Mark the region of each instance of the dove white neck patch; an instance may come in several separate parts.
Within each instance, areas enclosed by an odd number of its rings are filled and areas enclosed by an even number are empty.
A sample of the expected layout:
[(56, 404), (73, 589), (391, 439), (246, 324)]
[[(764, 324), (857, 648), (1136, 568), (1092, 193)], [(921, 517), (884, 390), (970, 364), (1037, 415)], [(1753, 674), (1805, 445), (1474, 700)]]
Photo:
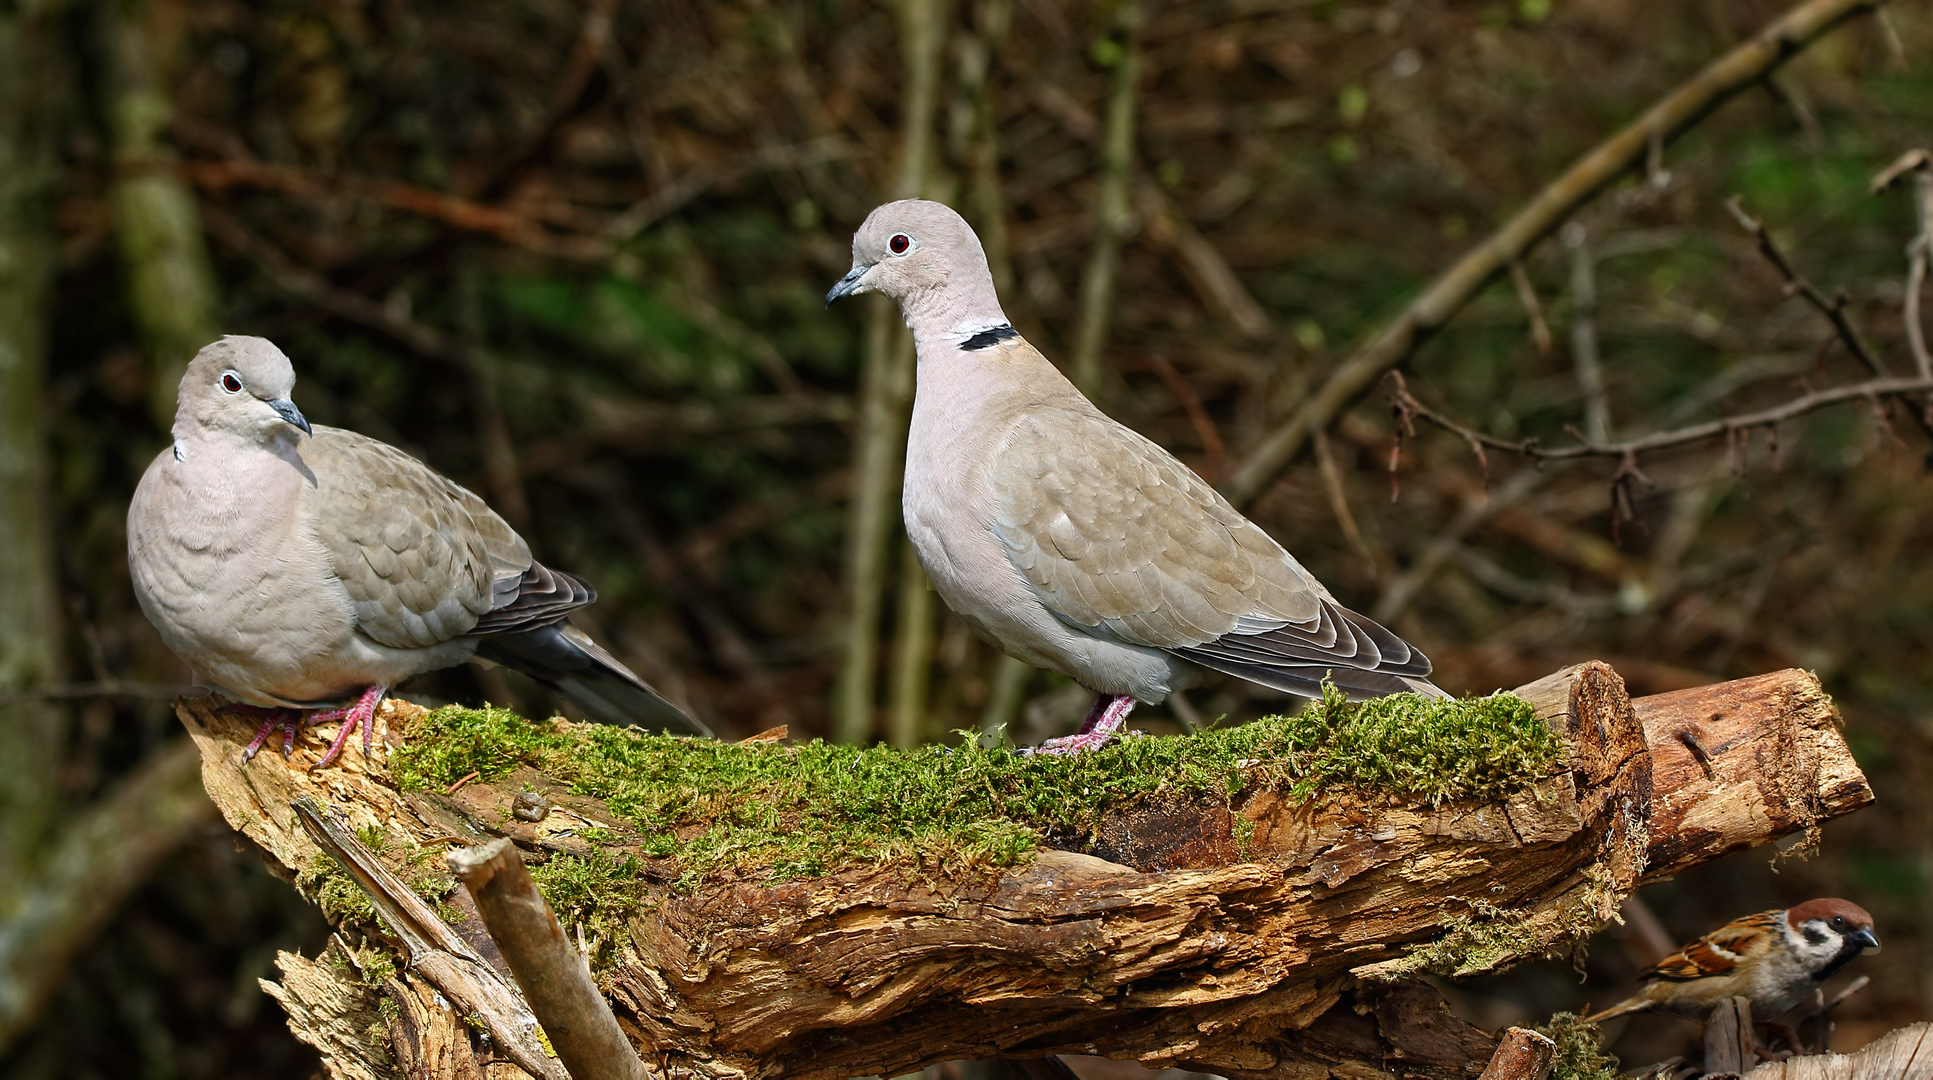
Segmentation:
[(180, 439), (176, 438), (173, 443), (173, 456), (176, 461), (185, 461), (186, 456), (185, 451), (185, 447)]
[(961, 342), (960, 349), (973, 351), (990, 347), (1002, 340), (1019, 337), (1018, 332), (1009, 324), (1001, 324), (972, 334)]

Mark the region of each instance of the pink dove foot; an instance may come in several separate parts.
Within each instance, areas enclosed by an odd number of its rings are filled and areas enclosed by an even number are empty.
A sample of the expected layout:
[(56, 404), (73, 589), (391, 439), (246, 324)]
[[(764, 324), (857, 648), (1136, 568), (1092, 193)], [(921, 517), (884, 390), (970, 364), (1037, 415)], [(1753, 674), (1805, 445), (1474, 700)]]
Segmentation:
[(305, 723), (310, 726), (339, 720), (343, 723), (329, 750), (310, 769), (324, 768), (336, 761), (347, 744), (352, 733), (360, 727), (363, 733), (362, 746), (366, 758), (371, 754), (375, 711), (387, 693), (387, 688), (373, 685), (366, 688), (356, 703), (350, 706), (320, 711), (309, 715)]
[(1136, 703), (1132, 696), (1101, 694), (1097, 699), (1077, 734), (1047, 740), (1031, 752), (1060, 756), (1082, 753), (1104, 746), (1123, 728), (1126, 719)]
[(260, 750), (271, 733), (279, 728), (283, 733), (283, 752), (285, 759), (291, 755), (300, 715), (297, 709), (263, 707), (237, 703), (231, 703), (226, 706), (226, 711), (262, 717), (262, 722), (255, 735), (243, 752), (242, 759), (244, 763), (250, 761)]

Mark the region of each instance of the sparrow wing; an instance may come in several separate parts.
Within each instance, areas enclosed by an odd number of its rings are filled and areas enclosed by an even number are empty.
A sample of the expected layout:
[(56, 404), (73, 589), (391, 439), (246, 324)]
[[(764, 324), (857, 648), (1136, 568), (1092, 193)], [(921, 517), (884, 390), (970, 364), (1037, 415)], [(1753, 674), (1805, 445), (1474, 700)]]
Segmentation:
[(1770, 911), (1742, 917), (1688, 944), (1678, 951), (1662, 959), (1642, 976), (1646, 980), (1662, 980), (1685, 981), (1731, 974), (1746, 955), (1775, 931), (1775, 922), (1782, 912)]

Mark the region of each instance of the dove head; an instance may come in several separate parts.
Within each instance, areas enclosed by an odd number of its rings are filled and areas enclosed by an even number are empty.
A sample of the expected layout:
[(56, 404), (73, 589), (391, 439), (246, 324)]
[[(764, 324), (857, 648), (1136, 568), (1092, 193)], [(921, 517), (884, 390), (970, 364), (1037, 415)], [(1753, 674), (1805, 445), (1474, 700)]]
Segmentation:
[(1009, 324), (999, 303), (983, 247), (970, 225), (957, 213), (942, 203), (923, 200), (902, 200), (881, 205), (871, 213), (854, 236), (852, 269), (827, 294), (827, 304), (856, 293), (879, 292), (897, 301), (916, 335), (957, 332), (966, 335)]
[(229, 335), (203, 348), (189, 364), (180, 384), (174, 432), (178, 440), (192, 429), (235, 436), (261, 444), (293, 438), (293, 428), (311, 434), (310, 425), (290, 399), (296, 376), (287, 355), (264, 338)]

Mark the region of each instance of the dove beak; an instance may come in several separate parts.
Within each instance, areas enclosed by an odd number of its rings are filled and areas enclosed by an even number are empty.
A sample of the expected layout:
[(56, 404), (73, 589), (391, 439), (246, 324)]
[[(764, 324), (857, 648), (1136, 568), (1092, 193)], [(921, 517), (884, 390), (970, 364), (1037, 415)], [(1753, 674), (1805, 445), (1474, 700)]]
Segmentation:
[(269, 399), (265, 402), (279, 415), (289, 423), (301, 429), (304, 433), (312, 436), (313, 432), (310, 424), (291, 400), (287, 399)]
[(1875, 934), (1870, 929), (1862, 929), (1853, 934), (1849, 935), (1849, 939), (1860, 944), (1865, 947), (1876, 951), (1880, 948), (1880, 944)]
[(830, 307), (835, 301), (860, 291), (859, 282), (872, 267), (868, 264), (854, 265), (851, 270), (831, 288), (826, 297), (826, 306)]

